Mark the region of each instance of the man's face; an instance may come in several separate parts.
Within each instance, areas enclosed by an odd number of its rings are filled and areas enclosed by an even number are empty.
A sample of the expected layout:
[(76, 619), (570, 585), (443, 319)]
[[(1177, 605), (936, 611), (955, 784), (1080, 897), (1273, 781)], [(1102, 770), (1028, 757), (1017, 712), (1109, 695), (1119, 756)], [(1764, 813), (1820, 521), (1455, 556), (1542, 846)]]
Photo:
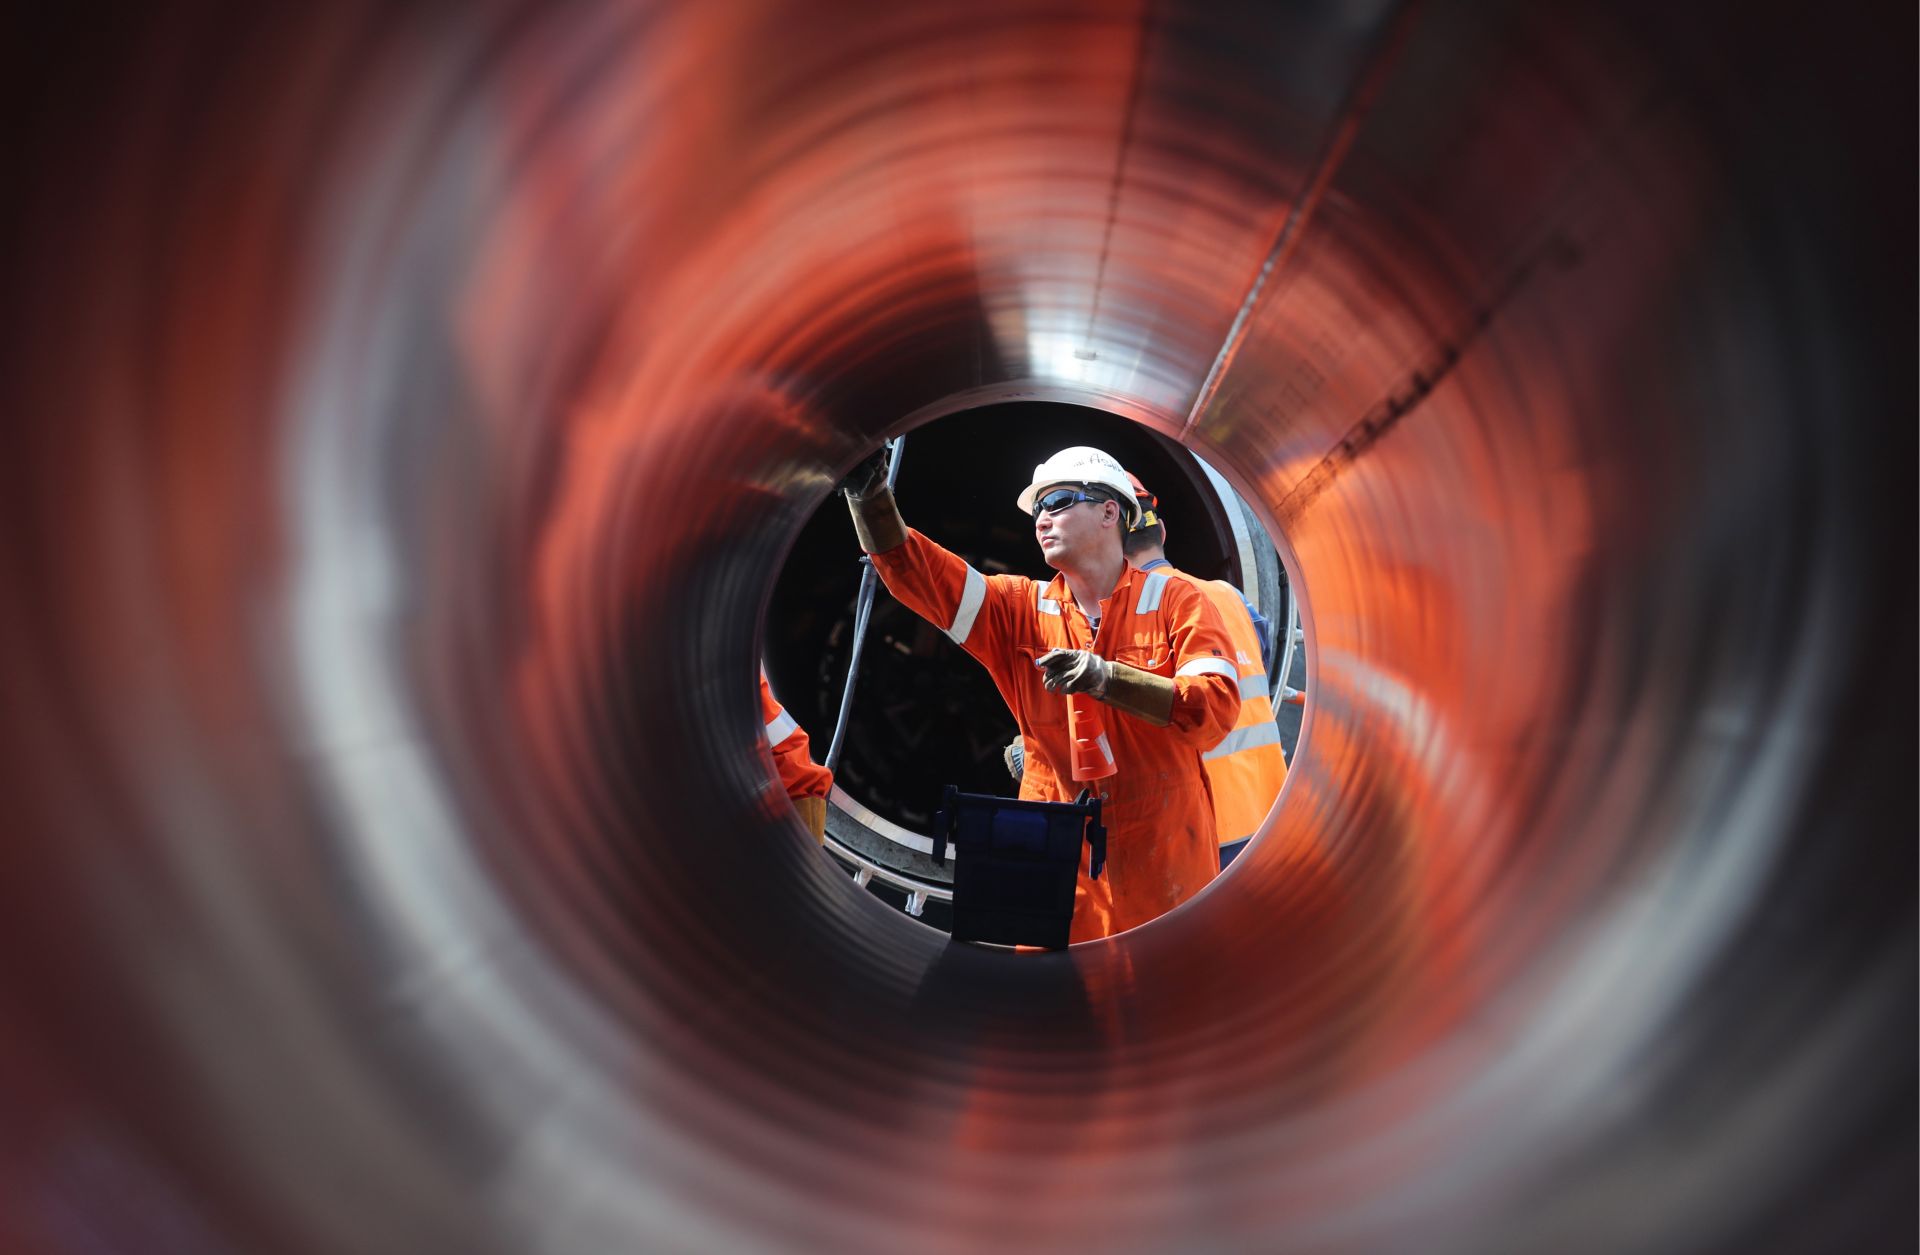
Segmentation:
[[(1080, 561), (1100, 552), (1102, 546), (1112, 543), (1108, 534), (1115, 534), (1120, 506), (1112, 501), (1078, 502), (1055, 513), (1040, 512), (1034, 522), (1035, 534), (1045, 561), (1056, 570)], [(1081, 488), (1080, 484), (1051, 486), (1045, 491), (1053, 491), (1054, 487)]]

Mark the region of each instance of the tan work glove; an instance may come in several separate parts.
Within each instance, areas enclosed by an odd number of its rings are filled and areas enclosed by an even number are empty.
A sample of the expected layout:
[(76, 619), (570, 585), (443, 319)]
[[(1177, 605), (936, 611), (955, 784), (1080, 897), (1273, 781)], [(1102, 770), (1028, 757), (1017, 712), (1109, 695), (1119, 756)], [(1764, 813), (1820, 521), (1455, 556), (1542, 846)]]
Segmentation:
[(1178, 694), (1174, 680), (1123, 663), (1113, 662), (1109, 664), (1109, 677), (1101, 701), (1134, 715), (1155, 726), (1167, 726)]
[(864, 497), (847, 497), (858, 541), (863, 551), (869, 554), (884, 553), (906, 542), (907, 529), (891, 490), (882, 484)]
[(824, 845), (824, 833), (827, 814), (827, 799), (819, 797), (804, 796), (790, 799), (807, 829), (820, 843)]
[(1139, 717), (1156, 726), (1169, 724), (1177, 692), (1173, 680), (1125, 664), (1101, 658), (1089, 651), (1053, 649), (1036, 659), (1034, 664), (1044, 670), (1043, 682), (1048, 691), (1066, 694), (1083, 693)]
[(900, 514), (891, 489), (886, 485), (887, 455), (883, 446), (854, 468), (837, 486), (847, 499), (858, 539), (863, 551), (871, 554), (885, 552), (905, 542), (907, 529)]

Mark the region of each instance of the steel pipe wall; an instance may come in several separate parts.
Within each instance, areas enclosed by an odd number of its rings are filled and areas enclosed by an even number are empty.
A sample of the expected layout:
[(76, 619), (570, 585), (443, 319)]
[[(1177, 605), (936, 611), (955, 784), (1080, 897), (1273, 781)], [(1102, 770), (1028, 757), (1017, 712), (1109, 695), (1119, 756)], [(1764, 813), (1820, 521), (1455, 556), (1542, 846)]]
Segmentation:
[[(12, 48), (0, 493), (7, 875), (0, 877), (0, 1235), (7, 1250), (267, 1251), (910, 1249), (1645, 1251), (1902, 1248), (1912, 1240), (1914, 987), (1912, 12), (1757, 13), (1729, 5), (604, 3), (168, 7), (111, 22), (53, 14)], [(1315, 697), (1282, 805), (1230, 875), (1150, 927), (1058, 956), (961, 949), (860, 893), (802, 838), (770, 781), (751, 693), (760, 612), (789, 536), (859, 454), (928, 415), (1026, 395), (1098, 404), (1189, 442), (1269, 515), (1306, 606)]]

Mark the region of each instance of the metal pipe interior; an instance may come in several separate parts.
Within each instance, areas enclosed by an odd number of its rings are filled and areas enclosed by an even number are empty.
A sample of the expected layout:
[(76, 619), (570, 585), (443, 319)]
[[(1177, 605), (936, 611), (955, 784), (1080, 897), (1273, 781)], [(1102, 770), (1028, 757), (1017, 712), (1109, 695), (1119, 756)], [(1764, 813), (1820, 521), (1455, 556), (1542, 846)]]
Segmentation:
[[(1911, 1222), (1913, 1076), (1911, 148), (1888, 134), (1902, 40), (1722, 5), (799, 4), (341, 4), (218, 5), (114, 25), (50, 16), (15, 120), (28, 191), (8, 205), (1, 643), (10, 868), (0, 888), (7, 1249), (600, 1251), (753, 1247), (1653, 1251), (1855, 1247)], [(1316, 690), (1277, 814), (1228, 876), (1150, 927), (1056, 956), (961, 949), (862, 893), (798, 833), (756, 740), (757, 619), (789, 537), (848, 465), (920, 416), (1029, 395), (1098, 406), (1186, 439), (1268, 515), (1301, 595)]]

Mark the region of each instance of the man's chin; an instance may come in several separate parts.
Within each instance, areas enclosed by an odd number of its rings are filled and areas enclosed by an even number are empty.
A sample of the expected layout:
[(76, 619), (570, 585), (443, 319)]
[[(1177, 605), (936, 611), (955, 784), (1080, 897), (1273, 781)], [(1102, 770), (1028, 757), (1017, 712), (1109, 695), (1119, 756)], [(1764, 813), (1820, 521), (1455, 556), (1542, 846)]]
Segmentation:
[(1042, 560), (1051, 568), (1057, 570), (1062, 569), (1059, 562), (1061, 551), (1058, 547), (1050, 549), (1043, 546), (1041, 550)]

